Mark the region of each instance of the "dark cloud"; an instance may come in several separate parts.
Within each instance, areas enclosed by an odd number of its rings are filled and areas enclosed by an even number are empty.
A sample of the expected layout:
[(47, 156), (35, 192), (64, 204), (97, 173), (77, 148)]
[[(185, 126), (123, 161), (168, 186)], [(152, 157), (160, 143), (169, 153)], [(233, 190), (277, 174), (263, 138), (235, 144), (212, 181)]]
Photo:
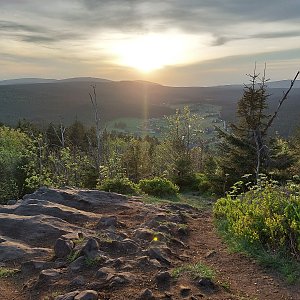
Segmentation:
[[(173, 28), (192, 33), (198, 33), (209, 32), (217, 36), (215, 44), (220, 46), (233, 38), (226, 35), (229, 26), (237, 26), (242, 23), (251, 22), (263, 25), (264, 22), (288, 21), (300, 22), (300, 1), (290, 0), (275, 0), (271, 2), (258, 0), (247, 1), (233, 0), (167, 0), (163, 1), (153, 0), (71, 0), (62, 1), (54, 0), (46, 6), (41, 1), (33, 0), (25, 0), (23, 1), (9, 1), (5, 3), (0, 2), (0, 10), (6, 12), (6, 17), (10, 13), (16, 13), (21, 17), (18, 24), (7, 21), (0, 22), (0, 30), (21, 31), (40, 33), (45, 30), (40, 28), (38, 21), (43, 20), (42, 26), (55, 31), (59, 23), (64, 29), (82, 34), (88, 35), (93, 32), (110, 29), (123, 32), (135, 32), (162, 31)], [(44, 38), (39, 34), (27, 40), (40, 42)], [(37, 23), (35, 27), (31, 25), (36, 17)], [(48, 39), (55, 40), (54, 36)], [(48, 37), (44, 37), (45, 43)]]
[(0, 34), (6, 36), (12, 37), (19, 40), (26, 42), (33, 43), (54, 43), (62, 41), (71, 40), (81, 40), (85, 38), (84, 34), (72, 32), (63, 32), (58, 30), (54, 30), (47, 28), (39, 26), (31, 26), (22, 24), (15, 22), (4, 21), (0, 21)]

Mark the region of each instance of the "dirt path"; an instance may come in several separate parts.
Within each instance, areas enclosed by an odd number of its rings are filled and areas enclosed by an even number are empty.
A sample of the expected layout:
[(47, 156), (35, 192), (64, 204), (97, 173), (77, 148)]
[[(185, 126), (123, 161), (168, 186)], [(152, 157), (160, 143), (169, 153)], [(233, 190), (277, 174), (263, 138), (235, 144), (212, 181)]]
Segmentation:
[(237, 299), (256, 299), (263, 300), (291, 299), (296, 300), (300, 299), (300, 286), (289, 286), (275, 275), (260, 267), (257, 263), (242, 255), (237, 253), (229, 253), (228, 249), (218, 236), (214, 227), (210, 213), (204, 213), (201, 217), (194, 219), (191, 225), (193, 229), (191, 239), (193, 242), (191, 246), (191, 252), (189, 255), (193, 256), (195, 260), (201, 260), (216, 270), (219, 280), (228, 285), (232, 294), (237, 296)]
[(16, 280), (8, 279), (0, 279), (0, 300), (9, 300), (7, 299), (14, 300), (30, 300), (24, 295), (23, 295), (18, 284)]

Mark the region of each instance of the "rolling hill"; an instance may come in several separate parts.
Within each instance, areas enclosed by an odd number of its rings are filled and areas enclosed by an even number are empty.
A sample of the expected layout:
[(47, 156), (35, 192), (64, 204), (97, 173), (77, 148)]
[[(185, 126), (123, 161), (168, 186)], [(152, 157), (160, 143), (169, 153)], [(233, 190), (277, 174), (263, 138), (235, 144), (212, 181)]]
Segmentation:
[[(122, 117), (159, 117), (174, 113), (173, 104), (207, 103), (222, 106), (221, 115), (225, 121), (234, 121), (237, 101), (242, 95), (243, 87), (239, 85), (232, 85), (212, 87), (171, 87), (143, 81), (112, 81), (104, 79), (84, 77), (61, 80), (46, 81), (47, 79), (16, 80), (12, 81), (0, 82), (0, 122), (11, 125), (15, 125), (19, 119), (25, 119), (43, 124), (51, 122), (62, 122), (69, 124), (77, 119), (87, 124), (93, 124), (93, 114), (89, 96), (91, 85), (96, 85), (97, 97), (100, 104), (101, 116), (103, 120), (107, 121)], [(274, 125), (274, 130), (285, 136), (291, 134), (294, 128), (299, 124), (300, 104), (300, 84), (298, 80), (289, 98), (283, 106)], [(269, 100), (270, 112), (275, 109), (286, 85), (287, 87), (290, 81), (269, 82), (269, 91), (271, 95)]]

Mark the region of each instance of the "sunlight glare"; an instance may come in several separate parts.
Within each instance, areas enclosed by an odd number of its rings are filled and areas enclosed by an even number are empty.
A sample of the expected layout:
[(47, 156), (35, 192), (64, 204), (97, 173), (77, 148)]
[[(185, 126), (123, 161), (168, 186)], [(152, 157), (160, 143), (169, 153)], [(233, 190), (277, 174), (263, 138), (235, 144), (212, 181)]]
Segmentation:
[(141, 36), (129, 37), (125, 39), (119, 40), (117, 44), (113, 47), (113, 51), (116, 55), (118, 60), (117, 63), (134, 68), (145, 73), (162, 68), (169, 65), (174, 65), (186, 62), (188, 59), (191, 46), (195, 44), (189, 36), (181, 34), (150, 34)]

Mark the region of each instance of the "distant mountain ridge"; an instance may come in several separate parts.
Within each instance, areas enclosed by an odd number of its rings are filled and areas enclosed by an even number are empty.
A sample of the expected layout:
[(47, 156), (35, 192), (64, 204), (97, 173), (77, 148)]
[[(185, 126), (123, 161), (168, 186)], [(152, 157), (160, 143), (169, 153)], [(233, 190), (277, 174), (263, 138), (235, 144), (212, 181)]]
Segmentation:
[[(92, 125), (94, 118), (89, 96), (91, 85), (97, 83), (96, 90), (103, 122), (125, 117), (143, 118), (147, 117), (153, 118), (171, 114), (175, 112), (175, 105), (202, 104), (218, 105), (221, 109), (221, 118), (229, 123), (235, 120), (237, 103), (243, 93), (243, 85), (233, 85), (209, 87), (171, 87), (145, 81), (111, 81), (106, 79), (87, 77), (79, 77), (60, 80), (31, 78), (0, 82), (0, 123), (11, 125), (16, 125), (19, 119), (24, 119), (46, 125), (51, 122), (70, 124), (76, 119), (88, 125)], [(273, 131), (278, 131), (281, 135), (288, 136), (293, 132), (294, 128), (300, 125), (299, 117), (300, 109), (300, 81), (297, 81), (287, 100), (284, 104), (274, 124)], [(269, 112), (272, 113), (276, 108), (284, 90), (289, 87), (290, 81), (289, 80), (268, 83), (270, 97), (269, 102)]]
[(5, 80), (0, 81), (0, 85), (10, 85), (29, 84), (39, 84), (50, 83), (69, 82), (111, 82), (111, 80), (99, 78), (87, 77), (73, 77), (75, 78), (58, 79), (54, 79), (34, 78), (21, 78)]
[[(71, 77), (73, 78), (59, 79), (35, 78), (20, 78), (4, 80), (0, 80), (0, 85), (7, 85), (30, 84), (50, 83), (69, 82), (124, 82), (134, 82), (147, 84), (154, 85), (161, 85), (161, 84), (153, 82), (142, 80), (122, 80), (118, 81), (101, 78), (93, 77)], [(281, 80), (279, 81), (273, 81), (267, 82), (267, 87), (272, 88), (282, 88), (284, 89), (290, 87), (291, 80)], [(229, 84), (225, 85), (205, 86), (186, 86), (189, 87), (194, 87), (215, 88), (230, 89), (239, 88), (243, 88), (243, 84)], [(294, 88), (300, 88), (300, 80), (297, 80), (294, 85)]]

